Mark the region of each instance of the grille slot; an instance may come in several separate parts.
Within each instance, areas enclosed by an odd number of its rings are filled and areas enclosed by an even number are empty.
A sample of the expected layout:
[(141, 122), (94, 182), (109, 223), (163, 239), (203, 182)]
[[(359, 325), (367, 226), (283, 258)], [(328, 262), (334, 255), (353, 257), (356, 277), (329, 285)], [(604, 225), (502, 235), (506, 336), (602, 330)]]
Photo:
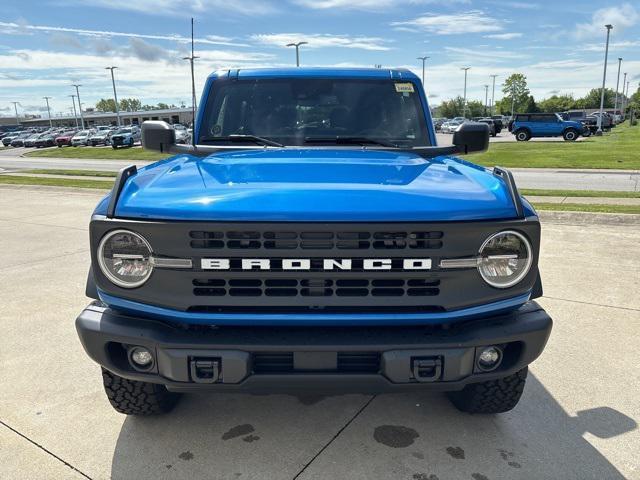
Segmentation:
[(347, 250), (392, 250), (415, 249), (423, 250), (442, 249), (444, 232), (438, 231), (377, 231), (373, 232), (359, 231), (316, 232), (312, 231), (295, 232), (287, 231), (208, 231), (194, 230), (189, 232), (191, 247), (195, 249), (222, 249), (241, 250), (245, 249), (288, 250), (296, 249), (307, 250), (326, 250), (330, 249)]
[[(337, 369), (329, 372), (348, 374), (378, 373), (380, 369), (380, 354), (377, 352), (337, 352)], [(252, 354), (253, 374), (272, 374), (295, 373), (294, 366), (293, 352), (256, 352)]]
[(194, 296), (198, 296), (267, 297), (329, 297), (333, 296), (342, 297), (396, 297), (409, 296), (416, 297), (423, 296), (427, 297), (439, 295), (440, 279), (414, 279), (406, 280), (397, 278), (368, 280), (360, 278), (346, 279), (304, 278), (300, 279), (287, 278), (279, 279), (269, 278), (265, 279), (255, 278), (231, 279), (227, 281), (219, 279), (196, 278), (192, 280)]

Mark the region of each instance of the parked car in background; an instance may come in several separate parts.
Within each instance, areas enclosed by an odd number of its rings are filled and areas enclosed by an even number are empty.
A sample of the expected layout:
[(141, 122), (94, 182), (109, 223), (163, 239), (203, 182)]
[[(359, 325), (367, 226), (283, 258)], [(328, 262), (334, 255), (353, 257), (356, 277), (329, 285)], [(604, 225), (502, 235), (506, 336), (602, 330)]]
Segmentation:
[[(592, 133), (596, 132), (598, 128), (598, 119), (601, 115), (600, 112), (594, 112), (594, 113), (587, 115), (584, 120), (584, 124), (590, 129)], [(601, 126), (602, 130), (606, 131), (610, 131), (615, 125), (613, 118), (609, 113), (603, 111), (602, 116), (602, 121)]]
[(488, 124), (489, 125), (490, 136), (495, 137), (497, 134), (497, 130), (496, 125), (493, 119), (488, 117), (486, 118), (479, 118), (476, 122)]
[(185, 126), (180, 124), (174, 124), (173, 127), (175, 131), (175, 138), (177, 144), (187, 144), (191, 143), (191, 135)]
[(55, 139), (55, 142), (58, 147), (67, 146), (71, 146), (71, 140), (73, 137), (77, 132), (77, 130), (68, 130), (57, 135)]
[(2, 142), (5, 147), (11, 145), (12, 141), (22, 135), (22, 132), (11, 132), (11, 133), (2, 138)]
[(41, 134), (37, 133), (29, 136), (23, 140), (23, 147), (30, 148), (34, 147), (36, 142), (40, 136), (44, 134)]
[(132, 126), (130, 127), (122, 128), (115, 132), (111, 137), (111, 144), (114, 149), (116, 149), (121, 146), (132, 147), (135, 143), (140, 141), (140, 129), (136, 126)]
[(75, 147), (80, 146), (86, 146), (89, 138), (92, 132), (89, 130), (81, 130), (74, 135), (71, 140), (71, 145)]
[(562, 136), (565, 141), (575, 141), (583, 132), (585, 128), (581, 122), (573, 121), (564, 121), (558, 114), (552, 113), (525, 113), (516, 115), (512, 127), (512, 132), (515, 136), (517, 141), (527, 141), (535, 137), (555, 137)]
[(56, 134), (52, 133), (47, 133), (39, 136), (34, 145), (37, 148), (52, 147), (56, 145), (55, 139), (56, 141)]
[(111, 130), (109, 129), (96, 130), (97, 131), (90, 135), (87, 141), (87, 145), (93, 146), (97, 146), (101, 145), (105, 146), (109, 144)]
[(509, 121), (505, 121), (505, 118), (501, 115), (494, 115), (490, 117), (490, 118), (494, 120), (494, 122), (496, 130), (496, 134), (499, 134), (504, 129), (508, 122)]
[(24, 145), (24, 141), (34, 134), (30, 132), (28, 133), (23, 133), (23, 134), (16, 137), (11, 141), (10, 145), (13, 147), (23, 147)]
[(463, 120), (458, 120), (454, 119), (444, 123), (441, 128), (441, 133), (453, 133), (463, 122)]
[(436, 132), (440, 132), (442, 125), (449, 119), (443, 118), (433, 118), (433, 122)]

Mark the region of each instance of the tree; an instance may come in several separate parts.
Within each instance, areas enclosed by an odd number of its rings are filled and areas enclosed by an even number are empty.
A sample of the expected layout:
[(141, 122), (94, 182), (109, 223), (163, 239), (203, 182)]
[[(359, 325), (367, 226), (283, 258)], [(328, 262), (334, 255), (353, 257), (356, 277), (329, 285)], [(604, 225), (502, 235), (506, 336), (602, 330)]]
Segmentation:
[(124, 111), (137, 111), (141, 110), (142, 104), (140, 100), (135, 98), (125, 98), (120, 100), (120, 109)]
[(159, 109), (169, 109), (169, 105), (161, 102), (157, 104), (156, 108)]
[(523, 111), (526, 112), (531, 113), (535, 113), (539, 112), (539, 109), (535, 101), (534, 96), (530, 95), (525, 103)]
[(97, 102), (95, 107), (97, 111), (102, 112), (115, 112), (116, 110), (115, 101), (112, 99), (101, 99)]
[(496, 105), (502, 113), (511, 113), (511, 107), (513, 102), (515, 112), (525, 112), (530, 100), (530, 92), (527, 86), (526, 76), (519, 73), (513, 73), (505, 81), (502, 89), (503, 97)]
[(462, 116), (464, 102), (463, 97), (459, 96), (449, 100), (444, 100), (440, 105), (437, 110), (440, 117), (451, 118)]
[[(599, 108), (600, 106), (601, 93), (602, 89), (600, 88), (595, 88), (590, 91), (586, 96), (581, 98), (576, 101), (575, 108), (584, 109), (588, 109)], [(615, 91), (609, 88), (605, 88), (604, 103), (604, 108), (613, 108), (615, 100)]]
[(569, 110), (574, 108), (576, 102), (573, 96), (569, 94), (570, 95), (553, 95), (546, 99), (544, 99), (538, 103), (538, 107), (541, 112), (548, 113), (560, 112)]

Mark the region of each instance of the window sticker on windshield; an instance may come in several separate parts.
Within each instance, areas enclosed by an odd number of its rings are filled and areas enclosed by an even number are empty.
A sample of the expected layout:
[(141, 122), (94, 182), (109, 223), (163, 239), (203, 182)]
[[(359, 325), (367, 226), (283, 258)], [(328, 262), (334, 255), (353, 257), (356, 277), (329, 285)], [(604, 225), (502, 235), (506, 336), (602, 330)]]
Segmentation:
[(412, 83), (395, 83), (395, 86), (396, 92), (401, 93), (414, 93), (414, 87)]

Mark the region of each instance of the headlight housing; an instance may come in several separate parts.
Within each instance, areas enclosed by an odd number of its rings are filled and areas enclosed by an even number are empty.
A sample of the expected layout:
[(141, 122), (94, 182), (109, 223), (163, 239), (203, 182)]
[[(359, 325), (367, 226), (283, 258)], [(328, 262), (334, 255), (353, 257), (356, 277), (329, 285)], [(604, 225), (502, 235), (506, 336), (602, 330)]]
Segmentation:
[(152, 257), (152, 248), (145, 238), (138, 234), (128, 230), (116, 230), (106, 234), (100, 242), (97, 253), (98, 263), (103, 274), (114, 284), (124, 288), (135, 288), (144, 284), (151, 275), (153, 270)]
[(526, 276), (530, 269), (533, 261), (531, 245), (525, 236), (515, 231), (503, 231), (490, 236), (483, 244), (479, 251), (478, 270), (483, 279), (490, 285), (497, 288), (508, 288), (518, 283)]

